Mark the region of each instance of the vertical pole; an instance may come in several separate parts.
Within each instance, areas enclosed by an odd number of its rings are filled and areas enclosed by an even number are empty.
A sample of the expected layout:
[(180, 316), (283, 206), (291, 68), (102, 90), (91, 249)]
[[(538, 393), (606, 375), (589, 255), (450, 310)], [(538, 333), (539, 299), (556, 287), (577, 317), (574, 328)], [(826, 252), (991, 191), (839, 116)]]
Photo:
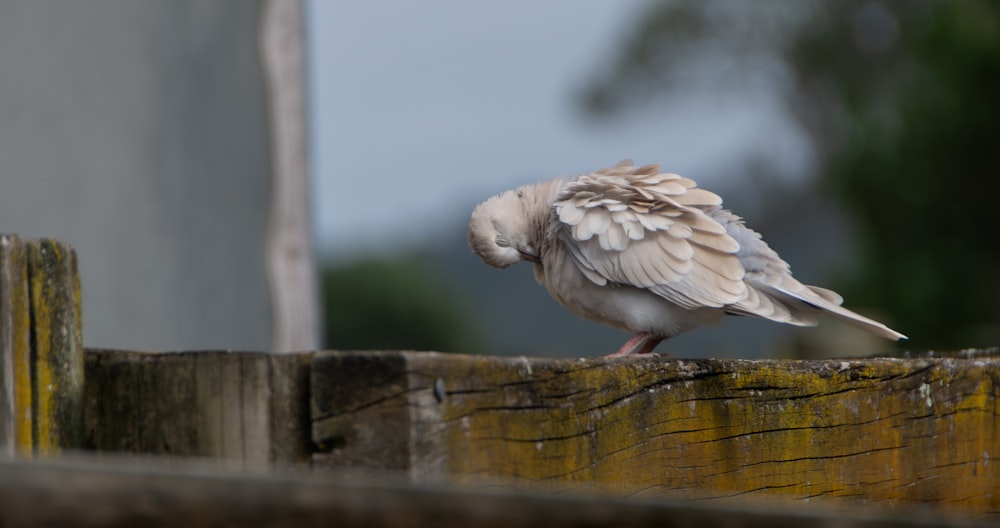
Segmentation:
[(26, 243), (14, 235), (0, 235), (0, 454), (5, 456), (30, 455), (33, 451), (31, 369), (30, 299), (28, 281), (28, 263)]
[(40, 455), (55, 454), (62, 450), (82, 447), (83, 427), (82, 415), (83, 353), (80, 305), (80, 285), (75, 251), (68, 245), (49, 239), (31, 240), (27, 245), (31, 313), (32, 373), (32, 403), (34, 422), (33, 432), (35, 452)]
[(307, 139), (306, 59), (304, 37), (304, 12), (302, 0), (263, 0), (259, 38), (270, 125), (272, 168), (271, 206), (266, 247), (266, 262), (271, 294), (272, 316), (272, 352), (307, 351), (317, 349), (319, 339), (319, 311), (309, 213)]

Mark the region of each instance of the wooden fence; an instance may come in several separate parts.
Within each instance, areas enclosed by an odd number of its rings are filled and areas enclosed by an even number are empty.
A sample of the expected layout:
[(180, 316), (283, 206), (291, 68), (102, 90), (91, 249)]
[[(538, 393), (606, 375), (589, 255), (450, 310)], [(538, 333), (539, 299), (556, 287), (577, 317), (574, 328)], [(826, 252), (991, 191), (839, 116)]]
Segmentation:
[(67, 245), (48, 239), (26, 241), (11, 235), (0, 235), (0, 384), (0, 436), (5, 454), (53, 453), (65, 448), (79, 448), (82, 444), (83, 347), (81, 333), (80, 285), (75, 251)]
[(999, 435), (1000, 357), (993, 351), (969, 351), (953, 355), (824, 361), (740, 360), (692, 360), (661, 358), (568, 360), (482, 357), (405, 351), (327, 351), (282, 355), (233, 351), (150, 352), (81, 348), (78, 284), (73, 249), (51, 241), (22, 241), (10, 236), (0, 238), (0, 348), (3, 372), (0, 396), (0, 437), (8, 454), (44, 456), (70, 449), (112, 458), (154, 455), (176, 460), (201, 457), (241, 474), (304, 470), (313, 475), (393, 475), (420, 486), (491, 486), (534, 493), (568, 493), (675, 504), (685, 500), (710, 505), (739, 500), (788, 508), (868, 507), (894, 513), (921, 511), (975, 518), (1000, 515)]

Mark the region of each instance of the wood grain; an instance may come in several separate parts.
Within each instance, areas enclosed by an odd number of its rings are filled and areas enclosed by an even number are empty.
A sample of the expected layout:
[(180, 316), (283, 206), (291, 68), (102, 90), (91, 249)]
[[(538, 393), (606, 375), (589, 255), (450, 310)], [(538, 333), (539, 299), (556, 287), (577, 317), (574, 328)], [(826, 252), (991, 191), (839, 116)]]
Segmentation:
[(32, 424), (31, 339), (30, 323), (31, 313), (28, 277), (28, 261), (26, 243), (15, 235), (0, 235), (0, 385), (0, 442), (4, 456), (31, 455), (33, 448)]
[(87, 350), (85, 364), (87, 380), (85, 395), (85, 447), (99, 451), (141, 454), (157, 454), (184, 457), (211, 457), (242, 469), (267, 469), (274, 463), (300, 463), (308, 460), (307, 374), (309, 354), (276, 354), (221, 351), (159, 353), (106, 350)]
[(30, 326), (32, 349), (31, 363), (33, 432), (35, 452), (42, 455), (80, 447), (82, 443), (82, 431), (83, 353), (80, 284), (75, 251), (68, 245), (51, 239), (29, 240), (27, 245), (31, 314)]
[(1000, 452), (997, 417), (999, 362), (995, 357), (797, 361), (684, 360), (667, 358), (566, 360), (493, 358), (406, 352), (362, 353), (324, 352), (314, 358), (312, 376), (314, 463), (324, 467), (359, 466), (380, 460), (384, 466), (405, 468), (415, 480), (456, 482), (499, 481), (515, 487), (567, 487), (622, 496), (703, 500), (729, 497), (875, 504), (888, 508), (922, 505), (980, 515), (1000, 513), (1000, 473), (993, 458)]

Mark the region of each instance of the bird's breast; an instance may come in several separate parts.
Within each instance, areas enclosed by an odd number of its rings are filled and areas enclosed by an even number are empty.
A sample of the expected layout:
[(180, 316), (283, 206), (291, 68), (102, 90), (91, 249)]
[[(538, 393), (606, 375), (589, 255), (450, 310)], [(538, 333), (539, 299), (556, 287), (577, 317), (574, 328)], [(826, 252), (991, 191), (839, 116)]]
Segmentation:
[(586, 277), (567, 251), (556, 250), (544, 254), (541, 264), (536, 264), (534, 269), (536, 280), (561, 304), (578, 316), (633, 333), (646, 332), (665, 337), (671, 337), (684, 331), (722, 316), (722, 311), (715, 309), (691, 310), (683, 308), (645, 289), (610, 282), (603, 285), (598, 285)]

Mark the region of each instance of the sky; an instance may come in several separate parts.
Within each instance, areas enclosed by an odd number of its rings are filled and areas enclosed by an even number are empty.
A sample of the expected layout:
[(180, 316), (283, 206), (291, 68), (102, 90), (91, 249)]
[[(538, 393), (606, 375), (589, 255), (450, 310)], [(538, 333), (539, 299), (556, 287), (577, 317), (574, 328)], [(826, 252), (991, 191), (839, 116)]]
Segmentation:
[(780, 105), (766, 92), (706, 96), (682, 95), (616, 119), (595, 121), (584, 116), (575, 98), (585, 83), (610, 62), (620, 42), (642, 14), (647, 0), (572, 0), (480, 2), (453, 0), (403, 1), (311, 0), (308, 5), (311, 73), (313, 204), (318, 252), (325, 258), (346, 258), (365, 251), (382, 251), (403, 245), (434, 243), (461, 230), (474, 205), (496, 193), (529, 182), (590, 172), (629, 157), (640, 164), (659, 162), (667, 170), (684, 174), (710, 189), (726, 185), (725, 179), (741, 177), (733, 163), (755, 155), (778, 161), (779, 173), (800, 174), (806, 161), (801, 137), (780, 113)]

